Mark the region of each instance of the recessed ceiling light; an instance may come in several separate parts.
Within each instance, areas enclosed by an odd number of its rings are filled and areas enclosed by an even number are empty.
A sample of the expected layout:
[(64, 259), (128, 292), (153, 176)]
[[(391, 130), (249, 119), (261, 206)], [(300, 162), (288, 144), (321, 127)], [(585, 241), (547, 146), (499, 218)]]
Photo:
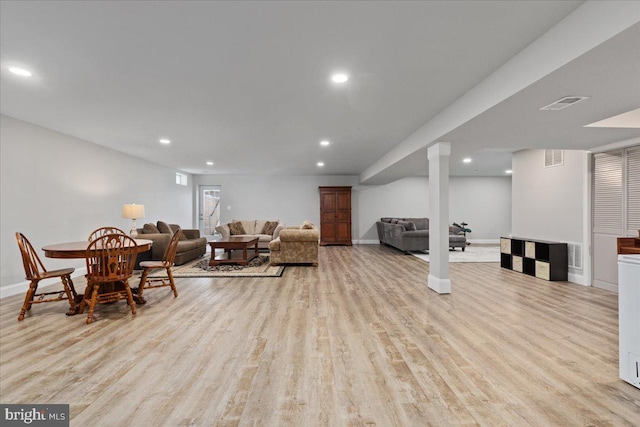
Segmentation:
[(17, 75), (25, 77), (31, 77), (33, 73), (25, 69), (17, 67), (8, 67), (9, 71)]
[(159, 142), (163, 144), (169, 144), (172, 142), (168, 139), (160, 139)]
[(206, 164), (210, 166), (213, 166), (214, 164), (215, 163), (211, 161), (207, 161)]
[(335, 83), (344, 83), (348, 81), (349, 77), (347, 74), (341, 73), (336, 73), (332, 75), (331, 80)]
[(511, 170), (506, 170), (505, 173), (507, 174), (511, 174), (514, 172)]
[(465, 163), (471, 163), (472, 161), (472, 159), (470, 158), (464, 158), (463, 161)]
[(324, 162), (318, 162), (317, 165), (318, 167), (322, 167), (324, 166)]
[(324, 140), (320, 142), (320, 145), (325, 146), (326, 146), (330, 145), (330, 142), (328, 140)]

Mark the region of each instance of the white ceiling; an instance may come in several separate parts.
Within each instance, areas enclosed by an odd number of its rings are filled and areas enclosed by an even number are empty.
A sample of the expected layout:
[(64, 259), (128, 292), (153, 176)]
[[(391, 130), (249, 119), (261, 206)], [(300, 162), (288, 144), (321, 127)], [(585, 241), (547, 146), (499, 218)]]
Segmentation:
[[(583, 2), (507, 2), (503, 1), (411, 2), (1, 2), (0, 9), (1, 113), (191, 173), (327, 174), (358, 174), (577, 8)], [(504, 116), (490, 113), (450, 136), (452, 141), (464, 140), (456, 150), (471, 140), (473, 149), (482, 151), (473, 158), (479, 174), (501, 174), (510, 163), (512, 133)], [(344, 69), (352, 77), (346, 86), (337, 87), (329, 82), (331, 72)], [(6, 72), (10, 65), (20, 65), (33, 71), (35, 76), (27, 80)], [(519, 104), (531, 99), (532, 106), (541, 106), (555, 100), (524, 93), (522, 99), (509, 100)], [(319, 147), (318, 142), (325, 138), (333, 142), (330, 147)], [(171, 138), (170, 146), (160, 146), (158, 138)], [(320, 171), (315, 165), (320, 159), (327, 165)], [(205, 165), (207, 159), (216, 162), (212, 168)], [(559, 87), (558, 97), (568, 93)]]

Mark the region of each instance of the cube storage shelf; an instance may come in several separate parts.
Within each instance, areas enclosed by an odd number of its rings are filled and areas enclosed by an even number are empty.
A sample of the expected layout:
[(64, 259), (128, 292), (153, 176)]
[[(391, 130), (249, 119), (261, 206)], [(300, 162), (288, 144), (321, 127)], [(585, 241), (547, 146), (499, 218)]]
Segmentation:
[(501, 267), (551, 281), (567, 281), (568, 277), (568, 245), (564, 243), (544, 241), (520, 238), (511, 238), (501, 237)]

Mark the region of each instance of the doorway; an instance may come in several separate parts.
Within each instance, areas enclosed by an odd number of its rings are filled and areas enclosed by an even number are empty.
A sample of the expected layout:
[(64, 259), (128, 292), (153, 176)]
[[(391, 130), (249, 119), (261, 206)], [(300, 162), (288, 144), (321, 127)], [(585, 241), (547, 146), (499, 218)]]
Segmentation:
[(216, 233), (215, 229), (220, 223), (220, 204), (221, 186), (207, 185), (199, 186), (199, 206), (200, 210), (199, 215), (199, 227), (201, 235), (209, 240), (213, 238)]

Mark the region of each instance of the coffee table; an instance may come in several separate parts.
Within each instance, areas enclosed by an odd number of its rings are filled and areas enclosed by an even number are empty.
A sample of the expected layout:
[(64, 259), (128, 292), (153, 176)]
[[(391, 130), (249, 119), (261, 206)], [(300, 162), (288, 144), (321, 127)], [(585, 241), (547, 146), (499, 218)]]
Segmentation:
[[(236, 237), (232, 236), (227, 239), (217, 239), (208, 242), (211, 248), (211, 259), (209, 265), (213, 266), (221, 264), (230, 264), (247, 265), (249, 261), (258, 256), (258, 247), (259, 237)], [(216, 257), (215, 248), (224, 249), (224, 253), (218, 257)], [(234, 254), (233, 251), (238, 251), (242, 250), (241, 254)], [(253, 252), (248, 252), (249, 250)]]

